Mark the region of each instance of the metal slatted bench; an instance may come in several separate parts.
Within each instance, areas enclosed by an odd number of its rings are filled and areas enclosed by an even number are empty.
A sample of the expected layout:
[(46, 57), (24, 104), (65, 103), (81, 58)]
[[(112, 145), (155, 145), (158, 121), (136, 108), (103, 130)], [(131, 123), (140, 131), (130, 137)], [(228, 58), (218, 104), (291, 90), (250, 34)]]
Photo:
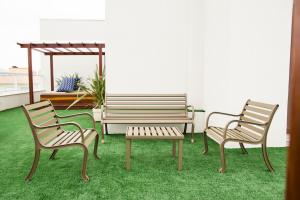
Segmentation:
[(126, 136), (126, 170), (130, 170), (131, 147), (132, 141), (133, 140), (172, 140), (173, 144), (172, 149), (172, 154), (174, 158), (176, 155), (176, 143), (178, 140), (178, 171), (182, 170), (183, 145), (183, 142), (184, 136), (177, 127), (127, 127)]
[[(267, 167), (272, 173), (274, 170), (269, 160), (266, 147), (267, 135), (270, 126), (274, 115), (279, 106), (278, 104), (269, 104), (248, 100), (245, 105), (241, 113), (242, 114), (232, 114), (220, 112), (214, 112), (210, 113), (207, 119), (206, 126), (204, 133), (204, 148), (205, 146), (204, 154), (208, 153), (207, 135), (209, 137), (220, 145), (221, 157), (221, 166), (222, 166), (219, 170), (220, 173), (224, 173), (226, 168), (224, 147), (226, 142), (238, 142), (243, 152), (243, 153), (247, 153), (243, 143), (254, 144), (262, 144), (262, 151), (264, 160)], [(222, 127), (209, 126), (209, 121), (212, 115), (216, 115), (214, 114), (225, 115), (235, 117), (239, 117), (239, 119), (230, 121), (224, 128)], [(228, 128), (235, 123), (237, 125), (233, 128)]]
[[(99, 136), (95, 127), (95, 122), (92, 116), (88, 113), (79, 113), (65, 116), (61, 116), (57, 114), (51, 102), (47, 100), (28, 105), (23, 105), (23, 109), (29, 123), (35, 143), (35, 156), (33, 164), (31, 170), (25, 180), (30, 180), (35, 172), (39, 161), (40, 153), (41, 149), (45, 149), (52, 150), (53, 152), (49, 159), (54, 159), (56, 154), (59, 149), (69, 147), (79, 147), (83, 149), (84, 153), (83, 161), (82, 166), (82, 170), (81, 174), (84, 181), (90, 180), (86, 173), (87, 166), (88, 148), (89, 144), (95, 139), (94, 150), (94, 155), (96, 159), (100, 159), (97, 155), (98, 142)], [(60, 123), (60, 118), (78, 117), (79, 116), (86, 116), (90, 118), (93, 123), (93, 128), (89, 129), (82, 129), (78, 123), (72, 122)], [(78, 129), (73, 131), (63, 130), (65, 129), (61, 128), (67, 126), (71, 126)]]
[[(106, 135), (108, 132), (107, 124), (184, 124), (184, 133), (186, 132), (187, 124), (191, 124), (192, 126), (191, 132), (192, 134), (191, 142), (194, 143), (194, 118), (195, 114), (193, 106), (187, 106), (187, 99), (186, 94), (106, 94), (105, 102), (102, 108), (102, 114), (101, 121), (105, 128)], [(188, 107), (192, 112), (191, 118), (188, 115)], [(102, 139), (102, 143), (104, 142)]]

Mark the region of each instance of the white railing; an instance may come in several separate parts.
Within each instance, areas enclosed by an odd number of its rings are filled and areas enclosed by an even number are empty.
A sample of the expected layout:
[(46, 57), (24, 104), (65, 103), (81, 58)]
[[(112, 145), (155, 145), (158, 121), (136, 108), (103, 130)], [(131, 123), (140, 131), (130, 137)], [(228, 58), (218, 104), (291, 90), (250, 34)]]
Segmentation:
[[(0, 96), (13, 94), (24, 93), (29, 92), (28, 75), (27, 73), (14, 73), (4, 72), (0, 72)], [(43, 76), (39, 75), (33, 75), (33, 85), (34, 91), (39, 91), (44, 89), (44, 87)]]

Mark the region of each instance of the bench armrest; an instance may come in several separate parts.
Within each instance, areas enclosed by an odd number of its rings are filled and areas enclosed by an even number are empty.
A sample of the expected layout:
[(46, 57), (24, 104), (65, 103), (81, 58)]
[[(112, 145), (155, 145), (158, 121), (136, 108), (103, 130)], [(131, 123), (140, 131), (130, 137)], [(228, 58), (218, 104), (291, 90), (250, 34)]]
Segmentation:
[(68, 118), (80, 116), (88, 116), (90, 119), (91, 117), (91, 119), (93, 123), (93, 127), (96, 131), (96, 128), (95, 121), (93, 117), (90, 113), (86, 113), (86, 112), (84, 113), (80, 113), (68, 115), (63, 116), (56, 114), (56, 117), (61, 118)]
[(206, 122), (206, 130), (208, 128), (209, 122), (210, 119), (212, 115), (216, 114), (230, 116), (234, 117), (238, 117), (242, 115), (243, 114), (233, 114), (221, 112), (211, 112), (208, 116)]
[(190, 105), (187, 105), (187, 109), (190, 108), (192, 112), (192, 118), (194, 121), (195, 115), (195, 111), (194, 106)]
[(229, 127), (232, 123), (244, 123), (254, 125), (260, 126), (264, 126), (268, 124), (266, 123), (256, 123), (247, 121), (239, 120), (233, 120), (229, 122), (228, 122), (226, 126), (225, 126), (223, 138), (226, 139), (226, 134)]
[(35, 125), (33, 124), (34, 127), (38, 129), (46, 129), (55, 127), (66, 126), (71, 126), (69, 125), (77, 127), (80, 132), (81, 137), (82, 139), (82, 143), (84, 143), (84, 138), (83, 131), (81, 127), (78, 123), (72, 122), (68, 122), (64, 123), (61, 123), (53, 124), (45, 126), (41, 126)]

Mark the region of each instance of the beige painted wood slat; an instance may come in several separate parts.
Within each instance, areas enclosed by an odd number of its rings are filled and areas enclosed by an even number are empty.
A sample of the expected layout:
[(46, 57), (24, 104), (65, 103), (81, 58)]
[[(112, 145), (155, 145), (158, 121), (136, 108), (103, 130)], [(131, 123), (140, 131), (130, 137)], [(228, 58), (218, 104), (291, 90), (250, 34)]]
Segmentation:
[(145, 131), (146, 135), (157, 136), (157, 134), (155, 133), (156, 132), (152, 133), (149, 127), (145, 127)]
[(263, 103), (254, 101), (250, 101), (246, 104), (251, 105), (258, 107), (261, 107), (267, 109), (273, 110), (275, 106), (275, 105)]
[(52, 133), (48, 135), (44, 138), (40, 140), (41, 144), (45, 145), (46, 144), (50, 141), (57, 137), (59, 135), (64, 131), (62, 130), (57, 130), (57, 132), (52, 132)]
[(177, 136), (178, 136), (182, 135), (180, 131), (179, 131), (177, 127), (172, 127), (172, 129)]
[(56, 143), (62, 139), (67, 136), (68, 132), (63, 132), (56, 137), (49, 141), (50, 142), (45, 143), (45, 145), (51, 147), (55, 145)]
[(78, 136), (79, 132), (80, 131), (71, 131), (73, 132), (69, 133), (69, 137), (62, 142), (61, 145), (63, 145), (68, 144), (73, 142), (71, 142), (74, 138), (74, 137)]
[[(184, 135), (175, 127), (139, 127), (139, 129), (135, 129), (135, 127), (131, 129), (129, 128), (128, 127), (126, 134), (126, 139), (184, 139)], [(128, 132), (133, 130), (134, 134), (132, 134), (132, 135)], [(134, 132), (134, 130), (139, 130), (139, 132)], [(140, 131), (143, 130), (145, 131)]]
[(170, 136), (166, 128), (165, 127), (161, 127), (161, 129), (163, 133), (164, 136)]
[(153, 135), (162, 136), (160, 132), (157, 132), (155, 128), (154, 127), (150, 127), (151, 134)]
[[(245, 121), (254, 123), (263, 124), (263, 122), (256, 120), (243, 116), (240, 118)], [(242, 122), (241, 121), (241, 123), (242, 123)]]
[(151, 103), (147, 104), (149, 105), (106, 105), (106, 109), (109, 110), (116, 110), (120, 109), (129, 110), (163, 110), (175, 110), (173, 109), (180, 110), (185, 110), (186, 108), (186, 106), (184, 105), (151, 105)]
[(138, 114), (179, 114), (186, 113), (186, 109), (173, 109), (175, 110), (165, 109), (156, 110), (146, 109), (140, 109), (142, 110), (134, 109), (129, 110), (127, 109), (118, 109), (112, 110), (108, 109), (107, 108), (106, 113), (111, 114), (133, 114), (131, 115)]
[(39, 115), (46, 114), (48, 112), (52, 112), (54, 110), (52, 106), (50, 106), (48, 107), (42, 108), (42, 109), (31, 112), (29, 114), (31, 118), (35, 117)]
[(133, 134), (133, 127), (131, 127), (129, 126), (127, 130), (127, 134), (128, 136), (132, 136)]
[(260, 140), (262, 137), (262, 136), (258, 134), (247, 130), (242, 127), (237, 127), (236, 129), (242, 132), (242, 133), (246, 134), (256, 140)]
[(110, 93), (106, 94), (106, 97), (122, 97), (126, 96), (125, 97), (129, 96), (136, 97), (175, 97), (173, 96), (177, 97), (176, 96), (186, 97), (186, 94), (108, 94)]
[[(87, 129), (83, 130), (83, 135), (86, 140), (93, 131), (90, 129)], [(81, 135), (78, 140), (74, 142), (77, 143), (82, 143), (82, 140)]]
[(220, 144), (223, 140), (224, 140), (222, 136), (221, 136), (217, 133), (211, 130), (212, 129), (207, 129), (206, 132), (208, 136), (216, 142)]
[(92, 142), (95, 137), (96, 137), (97, 133), (96, 131), (91, 131), (91, 132), (87, 137), (85, 140), (84, 144), (87, 146)]
[(106, 113), (106, 117), (109, 118), (155, 118), (153, 119), (158, 118), (179, 118), (177, 117), (182, 118), (187, 115), (185, 114), (187, 113), (170, 114), (116, 114)]
[(264, 134), (265, 133), (265, 129), (264, 128), (262, 129), (249, 124), (243, 123), (239, 123), (239, 125), (246, 128), (252, 130), (250, 131), (256, 132), (260, 134)]
[(50, 112), (46, 114), (41, 116), (41, 117), (36, 118), (32, 120), (33, 124), (39, 125), (41, 123), (49, 120), (50, 119), (54, 118), (55, 114), (55, 112)]
[(50, 133), (53, 132), (57, 132), (58, 131), (58, 127), (51, 127), (53, 128), (41, 129), (41, 130), (37, 132), (37, 136), (39, 140), (40, 138), (40, 140), (46, 136)]
[(259, 108), (250, 106), (246, 106), (245, 109), (245, 110), (255, 112), (261, 114), (263, 114), (269, 116), (271, 115), (272, 111)]
[(43, 102), (34, 103), (36, 104), (26, 105), (25, 107), (28, 111), (42, 107), (50, 105), (50, 102), (48, 101), (41, 101)]
[(117, 97), (113, 97), (107, 96), (106, 98), (106, 102), (113, 101), (171, 101), (169, 100), (176, 101), (181, 101), (187, 99), (184, 97), (179, 97), (181, 96), (175, 97), (164, 97), (160, 96), (154, 97), (149, 96), (147, 97), (137, 97), (131, 96)]
[(138, 127), (134, 127), (134, 129), (133, 132), (134, 130), (134, 135), (139, 135)]
[(41, 123), (40, 126), (47, 126), (56, 124), (58, 121), (56, 118), (53, 118), (49, 120), (44, 122), (45, 123)]
[(186, 101), (108, 101), (107, 100), (106, 105), (120, 105), (124, 106), (125, 105), (150, 105), (148, 104), (153, 105), (185, 105), (186, 103)]
[(252, 118), (260, 120), (264, 122), (267, 122), (269, 119), (269, 117), (267, 117), (260, 115), (256, 114), (246, 111), (245, 111), (242, 113), (246, 116), (252, 117)]
[(176, 136), (176, 135), (170, 127), (166, 127), (167, 130), (170, 136)]
[(194, 120), (187, 118), (183, 118), (179, 119), (177, 118), (171, 119), (155, 118), (157, 119), (149, 118), (142, 119), (138, 118), (131, 118), (127, 119), (117, 118), (104, 118), (106, 119), (102, 120), (102, 123), (117, 124), (170, 124), (187, 123), (192, 123), (193, 121)]

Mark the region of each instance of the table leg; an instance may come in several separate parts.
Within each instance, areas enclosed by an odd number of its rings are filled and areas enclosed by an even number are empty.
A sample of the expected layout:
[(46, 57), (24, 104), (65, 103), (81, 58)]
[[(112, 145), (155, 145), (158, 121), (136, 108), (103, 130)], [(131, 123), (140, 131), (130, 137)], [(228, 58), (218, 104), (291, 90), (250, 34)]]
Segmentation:
[(126, 139), (126, 170), (130, 170), (130, 165), (131, 151), (131, 141), (130, 139)]
[(173, 140), (172, 143), (173, 143), (172, 148), (172, 153), (173, 157), (176, 157), (176, 140)]
[(181, 171), (182, 169), (182, 162), (183, 158), (182, 160), (183, 154), (183, 140), (179, 140), (178, 149), (178, 171)]

